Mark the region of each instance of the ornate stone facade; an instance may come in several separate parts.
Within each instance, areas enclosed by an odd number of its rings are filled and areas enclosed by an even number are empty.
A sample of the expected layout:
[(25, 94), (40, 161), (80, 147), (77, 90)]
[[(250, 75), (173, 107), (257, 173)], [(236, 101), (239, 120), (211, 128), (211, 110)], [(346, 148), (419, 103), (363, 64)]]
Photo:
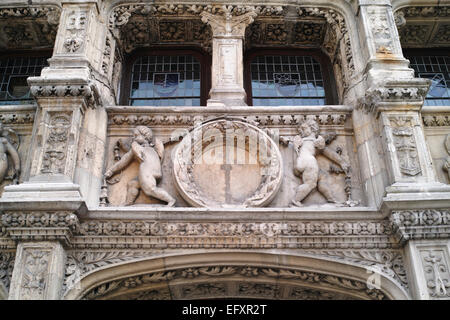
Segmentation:
[[(143, 1), (44, 1), (28, 5), (6, 0), (0, 6), (0, 48), (6, 55), (27, 54), (31, 50), (55, 48), (40, 75), (27, 78), (33, 100), (32, 104), (0, 106), (1, 173), (0, 220), (0, 299), (123, 299), (146, 300), (229, 298), (247, 298), (321, 300), (450, 299), (450, 112), (447, 107), (424, 107), (431, 81), (416, 77), (402, 53), (402, 47), (449, 47), (450, 6), (393, 0), (311, 1), (305, 4), (294, 1), (252, 1), (244, 3), (151, 3)], [(260, 49), (266, 52), (295, 52), (300, 55), (321, 52), (334, 100), (332, 105), (248, 106), (249, 57)], [(132, 72), (132, 58), (155, 49), (167, 53), (191, 51), (202, 58), (202, 81), (211, 82), (202, 89), (205, 106), (125, 106), (126, 84)], [(283, 77), (290, 86), (301, 85), (288, 77)], [(159, 89), (167, 90), (167, 78)]]

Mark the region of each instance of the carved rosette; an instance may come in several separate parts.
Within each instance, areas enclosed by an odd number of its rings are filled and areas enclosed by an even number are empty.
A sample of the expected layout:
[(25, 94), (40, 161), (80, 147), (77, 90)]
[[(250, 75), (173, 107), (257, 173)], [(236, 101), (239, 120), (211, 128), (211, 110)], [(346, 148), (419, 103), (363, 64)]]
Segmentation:
[[(176, 185), (180, 193), (187, 202), (196, 207), (259, 207), (264, 206), (272, 200), (280, 187), (283, 174), (283, 167), (281, 154), (274, 141), (264, 132), (256, 127), (242, 121), (222, 119), (206, 123), (197, 127), (188, 135), (182, 141), (175, 150), (173, 172)], [(260, 178), (258, 184), (253, 186), (253, 190), (244, 187), (241, 195), (233, 194), (232, 189), (239, 189), (249, 182), (240, 180), (245, 178), (245, 174), (251, 174), (246, 170), (253, 170)], [(234, 149), (234, 140), (236, 136), (238, 146)]]

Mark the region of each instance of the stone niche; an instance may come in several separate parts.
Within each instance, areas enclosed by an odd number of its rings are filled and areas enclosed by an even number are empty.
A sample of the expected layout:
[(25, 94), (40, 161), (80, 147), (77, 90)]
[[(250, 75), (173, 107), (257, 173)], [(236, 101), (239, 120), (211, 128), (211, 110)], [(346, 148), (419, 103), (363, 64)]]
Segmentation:
[[(118, 147), (119, 140), (125, 145), (131, 145), (133, 128), (143, 125), (153, 129), (153, 135), (164, 143), (164, 155), (161, 162), (162, 176), (158, 186), (175, 198), (177, 207), (197, 206), (202, 207), (291, 207), (298, 186), (303, 183), (301, 175), (295, 174), (294, 165), (297, 155), (293, 143), (282, 143), (294, 139), (298, 132), (299, 125), (308, 119), (312, 119), (319, 124), (320, 133), (329, 152), (338, 154), (351, 169), (347, 174), (341, 170), (339, 165), (328, 157), (326, 152), (317, 152), (315, 157), (318, 163), (320, 180), (331, 189), (336, 200), (344, 205), (360, 205), (364, 205), (365, 201), (360, 181), (357, 158), (354, 149), (354, 140), (350, 114), (344, 107), (334, 107), (343, 111), (325, 114), (320, 112), (302, 113), (294, 112), (284, 113), (272, 108), (270, 112), (258, 114), (259, 107), (252, 107), (253, 111), (251, 115), (234, 111), (226, 117), (222, 117), (219, 109), (195, 107), (189, 108), (172, 108), (165, 114), (164, 110), (133, 107), (127, 112), (121, 107), (107, 107), (109, 118), (106, 164), (104, 168), (110, 168), (125, 152)], [(104, 187), (107, 191), (109, 206), (124, 206), (126, 201), (127, 183), (139, 175), (139, 163), (134, 159), (129, 165), (106, 181)], [(316, 186), (302, 202), (304, 206), (324, 206), (330, 208), (338, 205), (329, 202)], [(144, 194), (142, 190), (133, 205), (138, 206), (148, 205), (155, 206), (165, 205), (165, 203)], [(230, 129), (246, 131), (244, 141), (233, 137), (233, 142), (227, 143), (227, 135), (218, 134)], [(260, 140), (254, 152), (249, 140), (262, 138), (262, 145), (268, 149), (266, 157), (261, 157), (259, 152)], [(203, 135), (203, 139), (194, 140), (195, 135)], [(184, 162), (188, 157), (192, 162)], [(200, 158), (207, 161), (196, 161)], [(190, 139), (186, 138), (188, 132)], [(271, 173), (265, 176), (265, 172)]]

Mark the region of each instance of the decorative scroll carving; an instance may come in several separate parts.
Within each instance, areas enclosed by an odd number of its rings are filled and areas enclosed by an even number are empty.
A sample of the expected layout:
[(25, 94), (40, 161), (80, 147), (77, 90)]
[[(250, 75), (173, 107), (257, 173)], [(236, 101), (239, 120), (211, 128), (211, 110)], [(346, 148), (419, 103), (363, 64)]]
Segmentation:
[[(288, 279), (311, 284), (323, 284), (334, 289), (342, 289), (346, 290), (351, 294), (362, 296), (367, 299), (382, 300), (388, 298), (380, 289), (369, 289), (366, 283), (360, 281), (338, 276), (333, 276), (315, 272), (278, 268), (267, 268), (252, 266), (229, 266), (207, 267), (194, 267), (186, 269), (182, 269), (151, 273), (112, 281), (102, 284), (90, 290), (84, 294), (84, 299), (96, 299), (119, 293), (124, 292), (130, 288), (137, 288), (142, 285), (155, 284), (162, 282), (186, 278), (191, 279), (196, 278), (196, 279), (208, 281), (210, 277), (218, 278), (222, 277), (226, 279), (229, 275), (248, 275), (248, 277), (260, 277), (268, 279)], [(257, 283), (247, 282), (239, 284), (237, 293), (241, 293), (241, 295), (276, 297), (280, 292), (279, 285), (268, 283)], [(218, 284), (213, 287), (202, 287), (201, 290), (212, 290), (217, 291), (220, 295), (224, 295), (224, 287)], [(189, 288), (191, 293), (196, 288)]]
[(71, 124), (71, 116), (67, 114), (53, 114), (50, 119), (49, 131), (46, 142), (41, 169), (41, 172), (47, 174), (60, 174), (64, 173), (65, 167), (66, 157)]
[(235, 13), (234, 6), (223, 6), (221, 15), (216, 14), (212, 14), (208, 12), (204, 11), (200, 14), (203, 22), (208, 24), (211, 26), (214, 36), (236, 36), (243, 37), (245, 33), (245, 28), (254, 21), (254, 19), (257, 15), (256, 10), (253, 8), (245, 10), (247, 12), (241, 15), (233, 16), (233, 10)]
[(173, 206), (176, 200), (163, 189), (157, 186), (157, 182), (162, 176), (161, 161), (164, 151), (164, 144), (158, 139), (153, 137), (153, 133), (150, 128), (143, 126), (137, 126), (133, 131), (133, 140), (131, 144), (131, 149), (115, 164), (105, 172), (105, 178), (109, 179), (117, 172), (123, 169), (134, 160), (138, 160), (140, 164), (138, 177), (130, 181), (127, 186), (127, 190), (126, 205), (132, 205), (136, 199), (141, 189), (147, 195), (166, 202), (168, 206)]
[[(17, 150), (20, 142), (19, 137), (15, 131), (11, 129), (4, 129), (2, 121), (0, 123), (0, 183), (2, 183), (4, 179), (12, 180), (12, 184), (17, 184), (20, 176), (20, 172), (21, 168), (19, 155)], [(12, 162), (13, 166), (10, 166), (8, 157)], [(10, 175), (6, 176), (8, 172), (12, 172)]]
[(428, 291), (431, 297), (437, 299), (441, 298), (448, 299), (450, 296), (450, 272), (448, 262), (447, 262), (444, 250), (421, 250), (420, 253), (424, 270), (425, 277), (427, 284)]
[(81, 49), (84, 44), (84, 40), (82, 40), (86, 37), (87, 11), (72, 10), (68, 15), (67, 20), (67, 25), (66, 29), (68, 33), (64, 42), (64, 46), (68, 53), (76, 53), (80, 49)]

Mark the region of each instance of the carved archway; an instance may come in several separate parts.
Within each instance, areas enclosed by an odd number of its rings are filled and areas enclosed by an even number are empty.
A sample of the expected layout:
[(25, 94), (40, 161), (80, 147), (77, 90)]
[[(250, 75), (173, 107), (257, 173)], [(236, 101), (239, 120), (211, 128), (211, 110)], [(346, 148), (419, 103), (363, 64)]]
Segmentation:
[(64, 299), (183, 299), (232, 298), (300, 299), (361, 299), (365, 300), (398, 299), (408, 299), (407, 293), (390, 279), (380, 274), (378, 289), (367, 285), (369, 274), (366, 268), (312, 257), (240, 251), (242, 252), (214, 252), (167, 256), (150, 259), (144, 259), (102, 268), (88, 274), (78, 282), (74, 283), (65, 295)]

